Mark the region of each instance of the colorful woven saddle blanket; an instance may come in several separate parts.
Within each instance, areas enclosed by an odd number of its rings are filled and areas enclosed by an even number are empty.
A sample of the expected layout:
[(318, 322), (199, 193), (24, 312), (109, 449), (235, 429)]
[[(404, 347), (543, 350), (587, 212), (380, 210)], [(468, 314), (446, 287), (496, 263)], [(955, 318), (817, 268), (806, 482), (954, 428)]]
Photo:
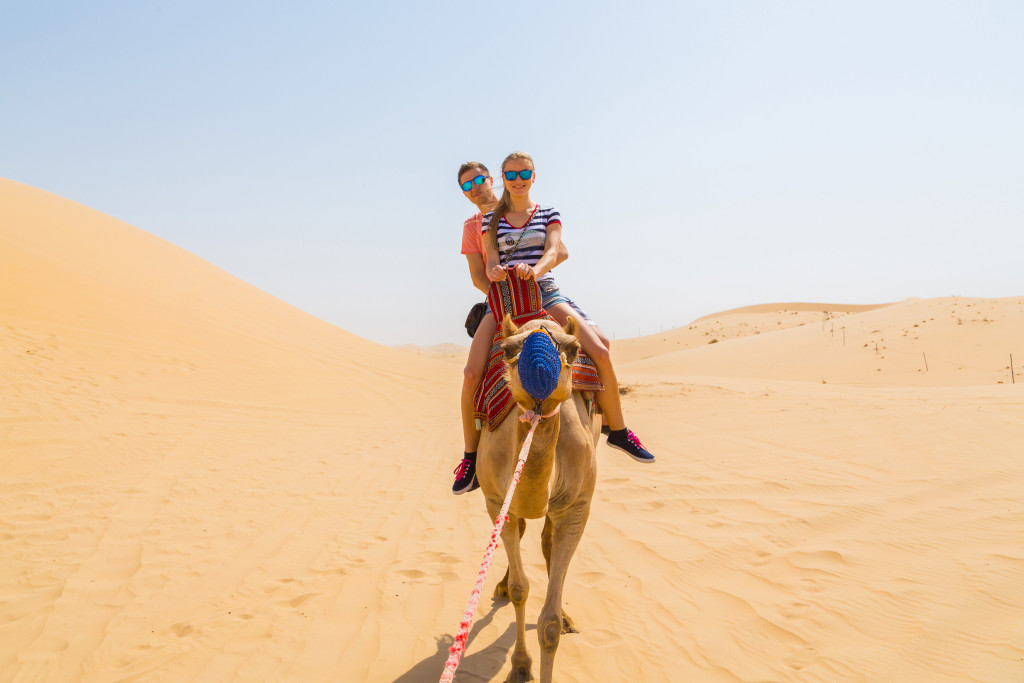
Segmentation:
[[(552, 319), (541, 306), (542, 294), (534, 278), (520, 279), (511, 268), (505, 280), (492, 283), (487, 297), (491, 312), (498, 324), (498, 328), (493, 340), (483, 380), (475, 395), (475, 416), (485, 422), (489, 431), (493, 431), (499, 426), (515, 404), (509, 386), (508, 368), (501, 347), (502, 340), (501, 321), (507, 313), (518, 327), (536, 319)], [(573, 388), (580, 391), (599, 391), (603, 389), (595, 363), (581, 351), (572, 368)]]

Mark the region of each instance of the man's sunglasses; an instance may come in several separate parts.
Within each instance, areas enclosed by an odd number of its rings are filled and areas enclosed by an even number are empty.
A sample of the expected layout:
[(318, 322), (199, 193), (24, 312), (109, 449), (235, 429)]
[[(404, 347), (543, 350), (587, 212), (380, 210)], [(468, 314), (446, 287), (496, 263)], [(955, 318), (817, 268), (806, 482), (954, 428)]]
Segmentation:
[(511, 181), (515, 180), (517, 176), (523, 180), (530, 180), (534, 171), (531, 169), (526, 169), (518, 172), (514, 171), (506, 171), (503, 173), (505, 180)]
[(479, 175), (470, 180), (460, 184), (462, 191), (466, 192), (470, 191), (473, 185), (482, 185), (489, 176)]

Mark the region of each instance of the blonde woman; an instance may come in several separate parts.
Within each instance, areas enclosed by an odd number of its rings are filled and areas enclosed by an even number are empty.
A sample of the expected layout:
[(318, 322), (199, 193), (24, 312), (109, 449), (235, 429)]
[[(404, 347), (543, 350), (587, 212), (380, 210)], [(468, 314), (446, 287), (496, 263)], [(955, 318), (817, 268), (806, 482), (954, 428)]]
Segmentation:
[(607, 444), (626, 453), (640, 463), (653, 463), (655, 458), (625, 424), (619, 397), (619, 388), (608, 347), (589, 322), (573, 309), (569, 301), (560, 291), (550, 271), (557, 265), (562, 229), (560, 214), (552, 207), (542, 207), (531, 199), (530, 192), (536, 179), (536, 172), (532, 158), (524, 152), (514, 152), (505, 159), (501, 167), (504, 192), (493, 210), (483, 217), (482, 226), (486, 256), (485, 273), (491, 282), (506, 278), (506, 266), (513, 266), (521, 278), (535, 277), (543, 294), (542, 307), (560, 324), (565, 325), (570, 317), (577, 318), (580, 342), (584, 351), (595, 363), (605, 390), (597, 393), (597, 400), (607, 418), (609, 430)]

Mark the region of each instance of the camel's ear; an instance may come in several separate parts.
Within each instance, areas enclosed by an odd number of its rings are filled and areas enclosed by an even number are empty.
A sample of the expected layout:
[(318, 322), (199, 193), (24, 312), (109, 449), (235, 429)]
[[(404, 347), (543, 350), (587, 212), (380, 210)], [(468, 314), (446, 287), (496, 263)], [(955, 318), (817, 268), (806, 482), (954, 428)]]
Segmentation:
[(515, 324), (509, 314), (506, 314), (503, 319), (502, 324), (502, 331), (504, 339), (508, 339), (516, 334), (519, 328)]
[(563, 328), (566, 333), (575, 337), (578, 337), (579, 328), (577, 323), (575, 317), (569, 316), (566, 324)]

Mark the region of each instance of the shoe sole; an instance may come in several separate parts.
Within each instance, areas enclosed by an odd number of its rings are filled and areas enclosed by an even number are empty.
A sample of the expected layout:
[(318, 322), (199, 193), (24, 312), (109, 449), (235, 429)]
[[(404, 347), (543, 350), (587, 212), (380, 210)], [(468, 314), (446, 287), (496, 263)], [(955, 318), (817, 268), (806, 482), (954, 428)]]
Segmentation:
[(465, 488), (458, 490), (453, 489), (452, 492), (455, 495), (461, 495), (470, 492), (479, 488), (479, 484), (477, 480), (475, 473), (473, 477), (470, 484)]
[(652, 464), (656, 462), (656, 458), (652, 456), (650, 459), (646, 459), (638, 457), (628, 451), (628, 450), (616, 445), (605, 442), (611, 448), (618, 451), (625, 453), (635, 461), (644, 464)]

